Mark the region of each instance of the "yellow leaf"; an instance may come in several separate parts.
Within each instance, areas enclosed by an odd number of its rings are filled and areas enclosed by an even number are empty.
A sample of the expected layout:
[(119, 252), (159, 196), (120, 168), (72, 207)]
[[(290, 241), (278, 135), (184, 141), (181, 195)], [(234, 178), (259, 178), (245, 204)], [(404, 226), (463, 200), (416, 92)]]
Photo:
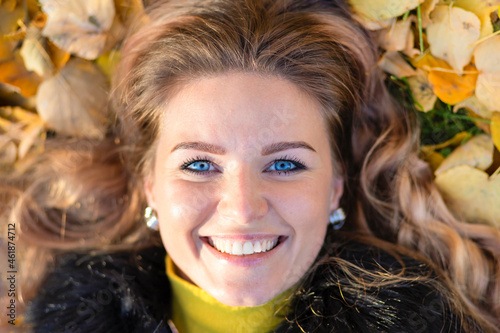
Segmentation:
[(108, 32), (112, 25), (115, 14), (115, 10), (113, 0), (74, 0), (70, 1), (50, 0), (40, 0), (42, 5), (42, 9), (48, 16), (47, 24), (41, 33), (47, 37), (55, 44), (62, 49), (86, 59), (94, 59), (98, 57), (105, 47)]
[(46, 38), (42, 37), (40, 30), (35, 27), (29, 27), (26, 33), (26, 37), (21, 48), (20, 53), (21, 57), (23, 58), (26, 69), (36, 72), (39, 76), (47, 76), (53, 73), (54, 67), (46, 48)]
[(463, 67), (471, 61), (473, 50), (472, 44), (479, 39), (480, 31), (480, 21), (474, 13), (465, 10), (461, 8), (445, 6), (436, 6), (434, 10), (431, 14), (432, 23), (427, 27), (426, 31), (431, 53), (436, 57), (446, 60), (458, 73), (462, 72)]
[(437, 96), (434, 94), (433, 89), (425, 74), (421, 71), (419, 71), (419, 74), (408, 78), (407, 81), (409, 85), (414, 100), (417, 108), (421, 111), (426, 112), (432, 110), (437, 99)]
[(491, 118), (491, 134), (493, 142), (495, 145), (498, 151), (500, 151), (500, 112), (494, 112)]
[(466, 99), (473, 96), (478, 75), (473, 65), (467, 65), (464, 69), (467, 74), (458, 75), (457, 73), (435, 70), (431, 70), (429, 73), (428, 78), (432, 85), (435, 93), (442, 102), (453, 105)]
[(386, 72), (391, 74), (399, 78), (413, 76), (417, 74), (417, 71), (410, 66), (403, 58), (399, 52), (385, 52), (381, 58), (378, 64), (379, 67)]
[(100, 138), (104, 136), (108, 124), (107, 103), (107, 96), (108, 88), (106, 76), (91, 62), (73, 57), (61, 71), (54, 76), (46, 80), (40, 85), (36, 100), (38, 112), (50, 127), (61, 133), (79, 137)]
[(437, 150), (443, 149), (447, 147), (454, 147), (459, 145), (471, 136), (469, 133), (465, 132), (461, 132), (459, 133), (458, 133), (452, 138), (444, 142), (439, 143), (434, 145), (430, 145), (422, 146), (422, 148)]
[(500, 4), (500, 0), (455, 0), (457, 1), (453, 4), (468, 11), (472, 12), (477, 15), (481, 22), (481, 28), (480, 39), (493, 33), (493, 28), (490, 17), (491, 12), (496, 10)]
[(368, 21), (372, 21), (376, 22), (399, 16), (410, 10), (415, 8), (425, 0), (349, 0), (354, 12)]
[(121, 54), (119, 51), (113, 50), (109, 52), (104, 54), (98, 58), (97, 58), (96, 62), (97, 64), (106, 76), (110, 79), (111, 79), (115, 69), (119, 62), (121, 58)]
[(27, 71), (24, 65), (23, 61), (18, 52), (8, 54), (2, 58), (2, 55), (5, 55), (4, 51), (8, 50), (8, 43), (0, 41), (0, 82), (16, 88), (23, 96), (30, 97), (35, 95), (39, 84), (41, 82), (41, 78), (36, 73)]
[(144, 15), (144, 8), (142, 0), (114, 0), (115, 7), (116, 9), (116, 13), (122, 22), (128, 22), (133, 20), (137, 20), (138, 16)]
[(485, 119), (490, 119), (492, 114), (493, 113), (480, 102), (479, 101), (476, 96), (472, 96), (472, 97), (466, 99), (456, 104), (453, 108), (453, 112), (457, 112), (459, 109), (464, 108), (468, 109), (473, 112), (478, 116)]
[(439, 1), (440, 0), (425, 0), (421, 5), (421, 17), (422, 27), (425, 28), (430, 24), (432, 23), (432, 22), (430, 18), (430, 13), (432, 12)]
[(15, 32), (18, 26), (17, 21), (23, 18), (24, 13), (21, 7), (16, 7), (15, 1), (10, 3), (2, 3), (0, 6), (0, 41), (3, 35), (6, 35)]
[(474, 55), (476, 66), (480, 72), (477, 82), (476, 89), (476, 93), (477, 99), (491, 111), (500, 111), (500, 34), (487, 39), (476, 47), (474, 51)]
[(438, 175), (435, 180), (437, 186), (446, 201), (452, 212), (459, 216), (463, 216), (467, 221), (474, 222), (485, 222), (500, 227), (500, 176), (496, 175), (489, 177), (487, 173), (481, 170), (476, 169), (468, 165), (458, 165)]
[(428, 163), (432, 170), (435, 171), (441, 164), (444, 160), (444, 159), (443, 155), (437, 152), (429, 147), (421, 147), (421, 158)]
[(412, 45), (414, 38), (413, 33), (411, 30), (411, 25), (415, 20), (415, 16), (413, 15), (404, 20), (398, 20), (390, 27), (385, 29), (378, 32), (378, 45), (387, 51), (400, 51), (404, 50), (407, 46), (410, 40)]
[(478, 169), (485, 170), (493, 163), (493, 143), (489, 135), (483, 134), (474, 137), (464, 144), (455, 149), (443, 162), (435, 172), (436, 176), (437, 175), (459, 165), (468, 165)]
[(414, 66), (428, 72), (428, 79), (435, 94), (444, 102), (453, 105), (466, 99), (473, 96), (478, 75), (475, 67), (471, 65), (467, 65), (463, 74), (460, 75), (455, 72), (446, 61), (437, 58), (427, 53), (425, 56), (414, 62)]

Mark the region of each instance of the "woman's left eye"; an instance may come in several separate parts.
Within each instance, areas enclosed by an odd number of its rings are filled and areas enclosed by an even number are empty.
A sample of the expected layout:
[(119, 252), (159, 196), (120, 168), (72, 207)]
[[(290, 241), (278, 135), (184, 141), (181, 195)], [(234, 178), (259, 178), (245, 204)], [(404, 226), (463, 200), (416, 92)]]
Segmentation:
[(275, 160), (268, 170), (279, 174), (283, 173), (287, 174), (291, 172), (295, 172), (306, 169), (306, 167), (304, 164), (297, 160), (288, 160), (284, 158), (283, 159)]

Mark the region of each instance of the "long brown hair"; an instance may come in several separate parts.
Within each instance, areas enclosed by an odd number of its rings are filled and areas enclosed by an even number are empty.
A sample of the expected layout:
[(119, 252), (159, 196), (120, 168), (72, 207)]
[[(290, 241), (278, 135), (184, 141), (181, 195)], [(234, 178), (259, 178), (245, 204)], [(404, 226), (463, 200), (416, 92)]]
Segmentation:
[[(55, 248), (97, 248), (103, 245), (129, 247), (148, 244), (153, 237), (139, 222), (143, 206), (142, 179), (150, 170), (163, 109), (170, 96), (186, 82), (195, 78), (221, 74), (229, 71), (261, 73), (278, 76), (294, 83), (321, 103), (323, 115), (328, 122), (334, 167), (344, 175), (345, 187), (341, 204), (347, 213), (346, 233), (355, 237), (362, 235), (367, 242), (413, 252), (433, 264), (451, 290), (453, 302), (491, 332), (500, 328), (500, 231), (492, 227), (460, 222), (446, 207), (434, 185), (432, 174), (427, 165), (418, 158), (419, 136), (415, 115), (395, 104), (388, 93), (376, 65), (378, 56), (369, 34), (351, 18), (347, 6), (339, 1), (302, 0), (213, 0), (207, 1), (189, 0), (185, 1), (157, 1), (150, 7), (148, 18), (135, 28), (122, 48), (122, 62), (117, 72), (111, 102), (117, 118), (116, 129), (105, 142), (89, 143), (89, 150), (81, 149), (81, 142), (50, 149), (33, 171), (20, 175), (29, 185), (18, 201), (12, 216), (22, 223), (23, 237), (40, 246)], [(95, 238), (97, 229), (102, 238)]]

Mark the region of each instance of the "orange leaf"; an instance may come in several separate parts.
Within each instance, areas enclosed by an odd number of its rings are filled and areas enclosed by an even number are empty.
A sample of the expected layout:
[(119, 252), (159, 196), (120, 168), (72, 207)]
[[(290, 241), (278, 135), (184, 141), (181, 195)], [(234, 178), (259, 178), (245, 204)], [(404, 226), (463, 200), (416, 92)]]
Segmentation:
[(494, 112), (491, 118), (491, 134), (493, 141), (493, 142), (497, 149), (498, 150), (500, 151), (500, 112)]
[(448, 104), (454, 105), (472, 96), (473, 96), (478, 74), (476, 69), (474, 66), (470, 65), (465, 66), (464, 71), (465, 74), (458, 75), (446, 61), (437, 58), (429, 54), (427, 54), (418, 61), (413, 62), (415, 66), (428, 72), (428, 79), (432, 86), (434, 92), (440, 100)]
[(23, 96), (28, 97), (34, 96), (36, 94), (37, 88), (41, 81), (41, 78), (35, 73), (27, 71), (21, 58), (18, 53), (12, 54), (4, 58), (1, 57), (3, 44), (0, 40), (0, 82), (16, 87)]

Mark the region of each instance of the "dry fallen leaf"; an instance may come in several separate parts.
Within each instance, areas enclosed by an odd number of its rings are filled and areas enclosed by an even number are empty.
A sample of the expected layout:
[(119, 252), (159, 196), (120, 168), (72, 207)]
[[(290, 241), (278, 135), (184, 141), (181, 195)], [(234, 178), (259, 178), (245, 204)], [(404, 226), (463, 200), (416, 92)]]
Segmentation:
[(354, 12), (368, 21), (372, 21), (376, 22), (399, 16), (410, 10), (415, 8), (425, 0), (349, 0), (350, 3)]
[(425, 0), (421, 5), (421, 23), (423, 28), (426, 28), (429, 24), (433, 23), (432, 22), (430, 18), (430, 14), (434, 9), (437, 4), (438, 4), (439, 0)]
[[(23, 96), (28, 97), (35, 95), (38, 85), (41, 81), (37, 74), (27, 71), (21, 58), (18, 51), (16, 51), (16, 41), (12, 41), (3, 36), (0, 36), (0, 82), (8, 85), (18, 92), (20, 92)], [(14, 34), (18, 26), (17, 21), (23, 18), (24, 14), (22, 7), (16, 7), (14, 3), (2, 3), (0, 6), (0, 35), (5, 35)]]
[(43, 10), (48, 16), (47, 24), (41, 33), (47, 37), (55, 44), (62, 49), (85, 59), (95, 59), (103, 52), (106, 44), (108, 32), (112, 26), (115, 14), (115, 9), (113, 0), (73, 0), (69, 1), (51, 0), (40, 0)]
[(500, 151), (500, 112), (494, 112), (491, 118), (491, 134), (493, 142), (495, 145), (498, 151)]
[(436, 171), (445, 159), (443, 155), (436, 151), (449, 147), (455, 147), (459, 145), (466, 139), (470, 137), (470, 133), (465, 132), (458, 133), (452, 138), (444, 142), (439, 143), (434, 145), (429, 145), (421, 146), (420, 150), (420, 154), (423, 159), (428, 162), (432, 170)]
[(490, 38), (479, 44), (474, 51), (474, 56), (477, 69), (480, 71), (477, 81), (476, 90), (476, 98), (491, 111), (500, 111), (500, 35), (497, 35)]
[(144, 15), (144, 8), (142, 0), (114, 0), (115, 7), (116, 11), (116, 14), (122, 22), (130, 22), (134, 21), (138, 19)]
[(47, 123), (52, 128), (58, 132), (79, 137), (100, 138), (104, 136), (108, 123), (106, 102), (108, 90), (107, 78), (93, 63), (77, 58), (70, 60), (64, 68), (56, 75), (46, 80), (40, 85), (36, 100), (38, 113)]
[(443, 155), (428, 147), (425, 146), (420, 148), (420, 157), (429, 164), (431, 170), (435, 171), (441, 164), (444, 160), (445, 159)]
[(437, 96), (433, 93), (433, 88), (426, 75), (420, 69), (417, 75), (408, 78), (407, 81), (411, 91), (416, 107), (421, 111), (426, 112), (432, 110), (437, 99)]
[(26, 69), (36, 72), (39, 76), (47, 76), (52, 74), (54, 70), (54, 67), (47, 51), (47, 40), (42, 35), (40, 30), (35, 27), (29, 27), (26, 32), (26, 37), (23, 42), (20, 52), (21, 57), (23, 58)]
[(378, 33), (378, 45), (387, 51), (401, 51), (407, 48), (408, 43), (413, 45), (414, 38), (413, 33), (411, 30), (411, 24), (415, 21), (415, 17), (416, 16), (412, 15), (405, 20), (399, 20), (395, 21), (393, 25), (383, 30)]
[(474, 13), (480, 19), (481, 23), (481, 28), (480, 39), (493, 33), (493, 29), (490, 17), (490, 13), (496, 10), (500, 5), (500, 0), (456, 0), (454, 5)]
[(483, 134), (474, 137), (464, 144), (455, 149), (441, 164), (434, 174), (438, 175), (458, 165), (467, 165), (481, 170), (485, 170), (493, 163), (493, 142), (490, 136)]
[(431, 70), (429, 73), (428, 78), (432, 85), (434, 92), (440, 100), (448, 104), (453, 105), (462, 101), (474, 95), (478, 75), (475, 67), (471, 65), (466, 65), (464, 69), (465, 74), (459, 75), (455, 73), (437, 70)]
[(491, 111), (485, 106), (480, 102), (478, 100), (476, 96), (472, 96), (472, 97), (466, 99), (456, 104), (453, 108), (453, 112), (455, 112), (455, 113), (462, 108), (464, 108), (468, 109), (478, 116), (485, 119), (490, 119), (492, 114), (492, 111)]
[(413, 63), (415, 67), (419, 68), (429, 73), (428, 78), (434, 92), (442, 102), (453, 105), (473, 96), (478, 75), (475, 67), (471, 65), (467, 65), (464, 69), (464, 73), (460, 75), (456, 73), (448, 64), (446, 61), (437, 58), (427, 53), (426, 55)]
[(461, 8), (445, 6), (436, 6), (434, 10), (431, 14), (432, 23), (427, 27), (426, 31), (431, 53), (436, 57), (446, 60), (458, 73), (462, 72), (463, 67), (471, 61), (473, 50), (472, 44), (478, 40), (480, 33), (480, 21), (474, 13), (465, 10)]
[(447, 203), (449, 208), (459, 216), (464, 216), (466, 220), (473, 222), (485, 222), (500, 227), (500, 176), (496, 174), (490, 177), (486, 172), (474, 168), (468, 165), (459, 165), (439, 174), (435, 180), (437, 186)]
[(410, 66), (403, 58), (399, 52), (385, 52), (379, 61), (378, 65), (382, 70), (395, 76), (399, 78), (412, 76), (417, 75), (417, 71)]

